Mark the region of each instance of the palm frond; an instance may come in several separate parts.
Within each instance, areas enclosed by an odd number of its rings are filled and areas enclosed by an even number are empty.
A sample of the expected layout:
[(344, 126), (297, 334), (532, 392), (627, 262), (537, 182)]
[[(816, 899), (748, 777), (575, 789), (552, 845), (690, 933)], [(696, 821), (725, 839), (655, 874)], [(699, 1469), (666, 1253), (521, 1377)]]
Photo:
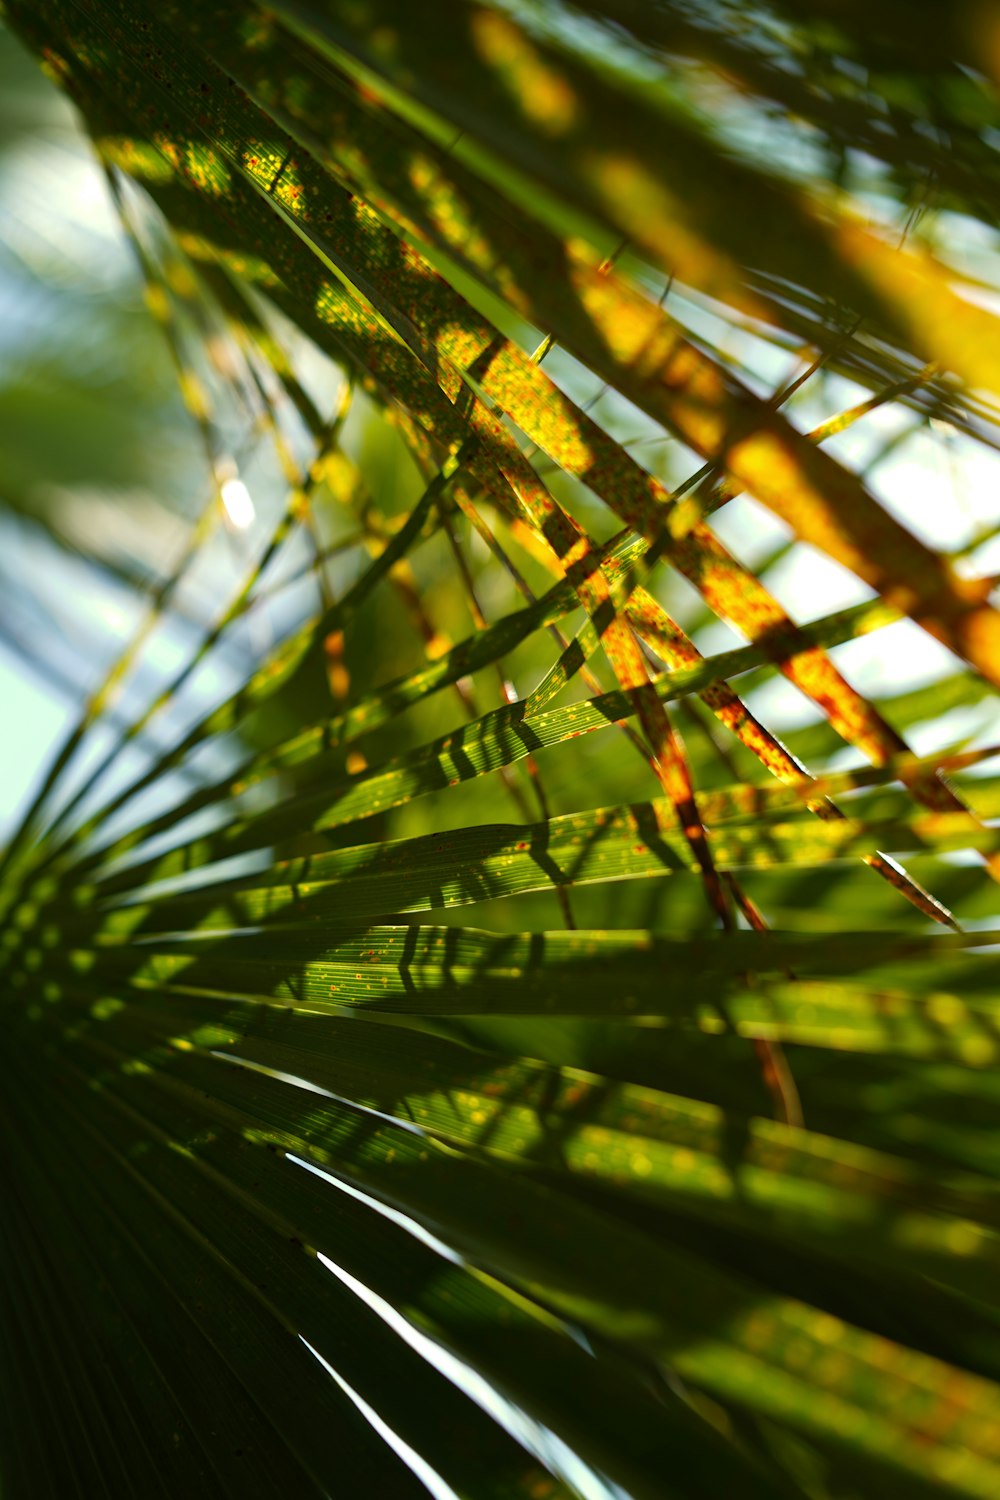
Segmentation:
[[(917, 6), (729, 5), (370, 0), (154, 6), (146, 0), (5, 0), (4, 13), (81, 111), (174, 364), (206, 473), (185, 543), (147, 582), (133, 638), (86, 698), (0, 858), (4, 992), (2, 1285), (5, 1492), (18, 1496), (431, 1494), (448, 1497), (995, 1496), (1000, 1480), (997, 901), (1000, 789), (995, 770), (1000, 631), (993, 581), (970, 566), (989, 524), (948, 553), (881, 501), (852, 442), (875, 426), (889, 445), (933, 420), (987, 456), (997, 442), (998, 320), (978, 284), (926, 227), (944, 212), (986, 221), (996, 208), (995, 91), (970, 50), (981, 10)], [(948, 675), (906, 692), (866, 696), (849, 680), (839, 648), (876, 649), (908, 620), (950, 651)], [(143, 659), (200, 566), (239, 532), (238, 576), (167, 673), (149, 687)], [(818, 551), (857, 581), (850, 605), (793, 620), (771, 568)], [(752, 503), (781, 523), (778, 551), (754, 568), (726, 540), (729, 516)], [(785, 732), (768, 721), (766, 689), (783, 678), (812, 716)], [(921, 734), (948, 712), (964, 716), (956, 733)]]

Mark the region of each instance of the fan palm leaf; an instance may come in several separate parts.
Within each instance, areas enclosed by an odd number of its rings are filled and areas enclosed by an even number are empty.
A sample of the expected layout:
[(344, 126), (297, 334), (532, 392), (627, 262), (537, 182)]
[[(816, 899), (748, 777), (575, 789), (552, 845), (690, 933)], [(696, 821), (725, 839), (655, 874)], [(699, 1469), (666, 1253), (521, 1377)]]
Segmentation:
[[(995, 1495), (1000, 1484), (1000, 1297), (996, 879), (1000, 874), (994, 690), (1000, 683), (1000, 613), (973, 560), (990, 527), (952, 556), (881, 501), (844, 439), (888, 412), (907, 427), (933, 420), (986, 454), (997, 441), (998, 318), (973, 277), (912, 228), (929, 202), (972, 223), (996, 211), (995, 89), (977, 59), (981, 9), (774, 3), (753, 15), (737, 5), (364, 0), (154, 6), (146, 0), (5, 0), (4, 14), (80, 109), (174, 362), (209, 478), (185, 546), (151, 583), (133, 640), (90, 692), (0, 858), (3, 935), (3, 1484), (10, 1495), (720, 1496)], [(851, 604), (800, 622), (716, 516), (745, 494), (781, 523), (782, 551), (822, 553), (861, 584)], [(144, 655), (228, 521), (248, 534), (240, 579), (165, 682), (139, 692)], [(904, 694), (863, 695), (835, 652), (908, 619), (950, 652), (948, 676)], [(783, 675), (810, 706), (810, 722), (779, 737), (759, 688)], [(907, 735), (954, 709), (967, 714), (967, 740), (917, 755)], [(269, 453), (270, 500), (255, 514), (232, 432)], [(861, 217), (864, 171), (875, 171), (904, 231)], [(803, 422), (801, 397), (837, 376), (848, 402)], [(358, 442), (351, 395), (395, 455), (395, 469)], [(228, 671), (193, 708), (192, 690), (223, 659)]]

